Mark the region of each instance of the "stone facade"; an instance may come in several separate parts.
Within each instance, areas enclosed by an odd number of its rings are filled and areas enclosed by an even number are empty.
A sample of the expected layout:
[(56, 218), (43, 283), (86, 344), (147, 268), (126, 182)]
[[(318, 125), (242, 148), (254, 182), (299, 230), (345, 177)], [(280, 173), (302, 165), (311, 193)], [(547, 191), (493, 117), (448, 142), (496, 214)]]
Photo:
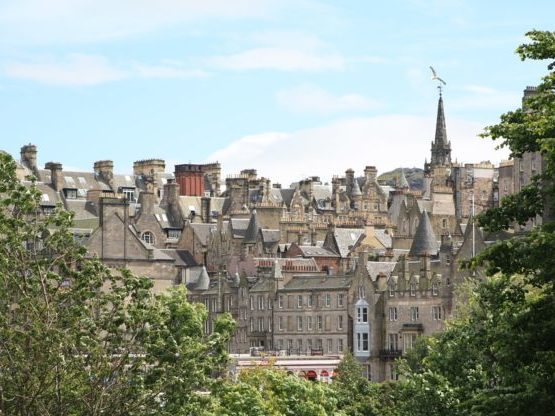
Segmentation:
[(286, 188), (258, 175), (252, 168), (226, 178), (226, 190), (220, 191), (220, 163), (201, 165), (177, 165), (174, 174), (165, 172), (165, 161), (150, 158), (133, 163), (133, 175), (115, 175), (112, 160), (96, 161), (92, 172), (67, 172), (61, 163), (48, 162), (43, 170), (37, 168), (37, 148), (31, 144), (22, 147), (18, 175), (23, 181), (29, 173), (38, 178), (37, 188), (43, 193), (41, 207), (45, 216), (58, 204), (75, 213), (73, 234), (90, 252), (115, 270), (124, 267), (154, 280), (154, 290), (158, 292), (175, 285), (187, 285), (189, 299), (205, 304), (208, 314), (204, 330), (210, 334), (219, 315), (230, 312), (238, 327), (229, 345), (230, 352), (243, 353), (258, 349), (285, 354), (339, 355), (349, 350), (366, 367), (368, 378), (378, 381), (397, 378), (394, 360), (412, 347), (417, 337), (441, 331), (456, 305), (454, 286), (470, 276), (468, 271), (459, 270), (456, 263), (478, 253), (499, 236), (485, 235), (472, 221), (472, 194), (475, 214), (497, 203), (498, 199), (522, 188), (542, 168), (540, 155), (530, 154), (496, 168), (488, 162), (460, 165), (451, 162), (451, 145), (447, 136), (443, 100), (440, 95), (430, 162), (425, 161), (425, 191), (412, 191), (403, 173), (394, 191), (378, 185), (376, 167), (365, 166), (359, 177), (352, 168), (333, 178), (329, 186), (313, 175)]

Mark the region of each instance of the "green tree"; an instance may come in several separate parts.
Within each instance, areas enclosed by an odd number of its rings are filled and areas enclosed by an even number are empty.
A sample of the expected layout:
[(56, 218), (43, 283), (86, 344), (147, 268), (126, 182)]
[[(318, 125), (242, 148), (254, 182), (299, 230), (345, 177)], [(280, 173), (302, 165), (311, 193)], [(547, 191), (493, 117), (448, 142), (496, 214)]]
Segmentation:
[(218, 415), (271, 416), (328, 416), (345, 414), (338, 410), (335, 392), (328, 384), (308, 381), (295, 375), (288, 374), (285, 370), (274, 367), (270, 366), (261, 366), (241, 371), (237, 381), (228, 383), (217, 393), (220, 403), (219, 409), (214, 413)]
[(338, 401), (338, 408), (347, 415), (352, 416), (371, 416), (375, 415), (386, 416), (398, 416), (398, 411), (397, 404), (400, 399), (400, 394), (402, 385), (399, 383), (384, 382), (379, 384), (370, 382), (363, 374), (363, 368), (350, 353), (344, 355), (336, 371), (337, 375), (334, 379), (332, 387), (336, 392)]
[(404, 363), (407, 368), (404, 385), (408, 394), (399, 404), (404, 414), (493, 415), (555, 415), (555, 255), (555, 226), (552, 213), (555, 206), (555, 78), (555, 32), (532, 31), (526, 34), (532, 42), (520, 46), (516, 51), (522, 59), (550, 59), (548, 74), (537, 88), (537, 94), (526, 100), (522, 108), (502, 115), (499, 124), (486, 128), (484, 135), (500, 142), (500, 147), (508, 147), (515, 158), (527, 152), (540, 152), (543, 162), (543, 171), (534, 178), (532, 183), (518, 193), (503, 199), (499, 208), (488, 210), (478, 218), (480, 225), (489, 230), (495, 231), (508, 228), (514, 223), (525, 224), (538, 215), (543, 215), (543, 224), (533, 228), (529, 233), (495, 243), (470, 262), (470, 267), (483, 266), (489, 277), (474, 288), (464, 309), (442, 334), (423, 341), (423, 345)]
[(69, 230), (73, 215), (58, 208), (52, 215), (43, 215), (40, 210), (41, 193), (33, 185), (25, 186), (16, 180), (15, 163), (8, 155), (0, 153), (0, 415), (89, 415), (112, 414), (124, 415), (205, 414), (211, 407), (212, 396), (201, 393), (211, 389), (226, 366), (225, 346), (233, 329), (233, 323), (228, 315), (216, 323), (214, 334), (208, 336), (203, 333), (203, 323), (207, 313), (202, 305), (187, 303), (183, 287), (161, 295), (152, 295), (150, 279), (135, 276), (125, 269), (114, 273), (94, 259), (87, 258), (85, 249), (75, 243)]

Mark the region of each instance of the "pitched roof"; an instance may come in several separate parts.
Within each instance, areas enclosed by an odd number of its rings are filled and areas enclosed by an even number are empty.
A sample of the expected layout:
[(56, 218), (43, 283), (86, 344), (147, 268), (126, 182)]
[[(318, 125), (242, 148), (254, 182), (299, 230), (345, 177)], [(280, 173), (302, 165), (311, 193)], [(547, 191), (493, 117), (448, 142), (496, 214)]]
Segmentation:
[(282, 291), (314, 290), (346, 289), (350, 287), (352, 280), (348, 277), (337, 277), (333, 276), (315, 277), (304, 277), (294, 276), (284, 287)]
[(230, 223), (232, 231), (232, 237), (235, 238), (244, 238), (250, 221), (249, 219), (239, 218), (231, 218)]
[(388, 248), (392, 247), (392, 239), (391, 234), (390, 234), (384, 229), (374, 229), (374, 236), (384, 247)]
[(339, 257), (339, 255), (328, 249), (323, 247), (318, 246), (306, 245), (300, 245), (297, 247), (301, 250), (303, 257)]
[(353, 186), (351, 192), (351, 196), (360, 196), (362, 195), (362, 191), (361, 190), (357, 179), (355, 179), (353, 183)]
[(249, 221), (247, 229), (245, 233), (244, 242), (245, 243), (251, 244), (256, 242), (257, 236), (258, 233), (260, 228), (261, 228), (258, 221), (256, 210), (253, 210)]
[(188, 250), (176, 249), (161, 249), (160, 251), (168, 255), (176, 260), (175, 265), (183, 267), (193, 267), (198, 265)]
[(260, 230), (262, 237), (263, 244), (264, 243), (276, 243), (280, 241), (281, 233), (280, 235), (280, 230), (266, 229), (262, 229)]
[(410, 187), (406, 177), (404, 173), (404, 169), (401, 169), (401, 171), (400, 176), (398, 180), (397, 187), (401, 189), (410, 189)]
[(393, 261), (389, 262), (382, 262), (368, 261), (366, 266), (368, 273), (372, 280), (375, 280), (379, 274), (383, 274), (389, 278), (390, 274), (394, 269), (397, 263)]
[(205, 267), (203, 266), (199, 277), (195, 288), (197, 290), (206, 290), (209, 288), (210, 284), (210, 279), (207, 272)]
[(208, 240), (211, 233), (217, 231), (217, 224), (197, 223), (190, 223), (189, 226), (191, 226), (195, 234), (201, 243), (201, 244), (206, 245), (208, 244)]
[(340, 255), (342, 258), (346, 258), (351, 248), (357, 244), (363, 235), (365, 231), (363, 229), (347, 228), (336, 228), (334, 232), (334, 238)]
[(431, 222), (425, 209), (421, 215), (417, 229), (409, 252), (409, 256), (417, 257), (424, 255), (436, 255), (439, 249), (439, 245), (433, 230)]

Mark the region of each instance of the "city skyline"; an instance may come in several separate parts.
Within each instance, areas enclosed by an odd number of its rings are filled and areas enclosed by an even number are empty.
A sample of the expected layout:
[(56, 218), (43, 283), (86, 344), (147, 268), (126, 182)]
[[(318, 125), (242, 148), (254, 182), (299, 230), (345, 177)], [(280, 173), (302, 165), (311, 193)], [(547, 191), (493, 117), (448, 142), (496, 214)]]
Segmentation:
[(434, 135), (437, 100), (436, 82), (431, 80), (430, 64), (447, 83), (443, 90), (448, 136), (452, 143), (453, 158), (461, 162), (498, 161), (507, 156), (507, 152), (495, 152), (493, 142), (475, 137), (486, 125), (496, 122), (500, 114), (519, 106), (524, 87), (538, 83), (546, 67), (540, 62), (520, 62), (514, 51), (528, 29), (548, 27), (551, 3), (540, 1), (532, 5), (449, 1), (445, 2), (402, 1), (375, 6), (360, 1), (347, 5), (330, 1), (237, 1), (231, 6), (225, 1), (181, 2), (171, 0), (137, 3), (81, 2), (27, 0), (0, 4), (0, 78), (2, 138), (0, 148), (16, 156), (21, 146), (30, 142), (38, 145), (40, 165), (52, 160), (64, 163), (64, 169), (92, 170), (94, 160), (113, 159), (116, 172), (131, 172), (133, 161), (153, 157), (165, 159), (168, 172), (173, 170), (173, 164), (219, 161), (226, 175), (244, 168), (254, 168), (272, 180), (286, 184), (306, 176), (319, 175), (325, 181), (351, 167), (360, 175), (365, 165), (375, 165), (380, 173), (398, 167), (422, 167)]

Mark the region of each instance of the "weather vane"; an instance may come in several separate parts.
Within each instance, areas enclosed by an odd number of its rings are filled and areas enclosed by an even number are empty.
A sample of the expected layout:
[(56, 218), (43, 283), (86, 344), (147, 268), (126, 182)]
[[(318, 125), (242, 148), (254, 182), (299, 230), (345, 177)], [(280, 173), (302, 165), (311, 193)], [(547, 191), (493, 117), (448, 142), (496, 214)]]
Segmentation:
[(440, 97), (442, 93), (442, 85), (440, 84), (446, 85), (446, 83), (442, 78), (438, 77), (436, 72), (432, 66), (429, 67), (432, 72), (432, 78), (430, 79), (439, 81), (439, 83), (437, 87), (439, 91)]

